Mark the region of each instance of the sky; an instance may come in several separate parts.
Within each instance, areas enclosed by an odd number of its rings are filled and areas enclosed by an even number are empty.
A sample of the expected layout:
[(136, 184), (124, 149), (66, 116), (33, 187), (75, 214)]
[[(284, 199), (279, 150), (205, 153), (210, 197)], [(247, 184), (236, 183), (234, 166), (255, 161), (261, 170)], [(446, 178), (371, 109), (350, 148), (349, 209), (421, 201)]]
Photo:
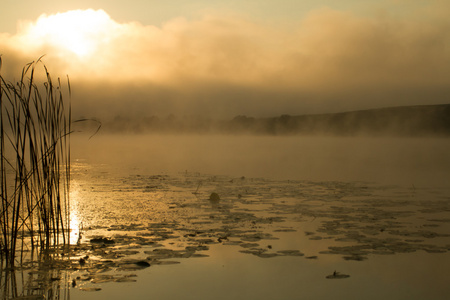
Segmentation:
[(14, 80), (18, 78), (24, 65), (44, 55), (43, 60), (53, 77), (70, 78), (73, 110), (76, 117), (112, 118), (119, 115), (132, 117), (178, 115), (230, 118), (239, 115), (258, 117), (336, 112), (394, 106), (450, 103), (450, 2), (446, 0), (329, 0), (325, 1), (273, 0), (178, 0), (158, 1), (130, 0), (126, 1), (104, 0), (53, 1), (3, 0), (0, 12), (0, 52), (3, 61), (2, 76)]

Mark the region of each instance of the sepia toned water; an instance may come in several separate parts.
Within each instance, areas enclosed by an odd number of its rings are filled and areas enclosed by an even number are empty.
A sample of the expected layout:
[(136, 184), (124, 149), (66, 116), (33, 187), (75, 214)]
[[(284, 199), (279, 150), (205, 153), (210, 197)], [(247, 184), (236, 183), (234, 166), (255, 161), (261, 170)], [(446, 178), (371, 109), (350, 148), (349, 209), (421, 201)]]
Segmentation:
[(73, 158), (88, 158), (94, 162), (110, 164), (125, 170), (135, 167), (144, 169), (151, 173), (188, 171), (221, 175), (260, 177), (278, 179), (328, 181), (369, 181), (381, 183), (423, 186), (448, 186), (448, 177), (450, 170), (450, 157), (448, 153), (450, 142), (449, 138), (403, 138), (399, 137), (385, 138), (358, 137), (286, 136), (180, 135), (104, 135), (100, 133), (90, 139), (81, 135), (74, 135), (72, 140)]
[(51, 289), (59, 291), (59, 298), (82, 299), (435, 299), (447, 299), (449, 293), (450, 263), (450, 159), (448, 152), (450, 141), (445, 139), (314, 137), (132, 135), (128, 136), (98, 134), (90, 139), (82, 135), (72, 137), (72, 244), (78, 244), (68, 266)]
[[(448, 283), (450, 272), (450, 186), (448, 182), (450, 169), (449, 140), (443, 139), (309, 137), (201, 136), (107, 136), (100, 135), (88, 140), (84, 136), (74, 143), (74, 178), (73, 201), (79, 201), (79, 215), (85, 228), (92, 227), (90, 234), (113, 237), (121, 247), (131, 247), (134, 254), (121, 259), (152, 260), (155, 256), (155, 249), (181, 251), (177, 254), (158, 252), (162, 260), (180, 262), (176, 264), (153, 264), (148, 268), (131, 272), (137, 282), (111, 282), (95, 285), (88, 281), (85, 286), (100, 286), (102, 291), (90, 292), (73, 289), (71, 298), (116, 299), (124, 297), (166, 299), (347, 299), (445, 299), (449, 292)], [(208, 200), (212, 191), (220, 195), (221, 201), (213, 204)], [(144, 237), (151, 241), (150, 245), (128, 238), (123, 236)], [(326, 279), (335, 272), (351, 276), (343, 279)], [(121, 264), (112, 264), (111, 270), (121, 270)]]

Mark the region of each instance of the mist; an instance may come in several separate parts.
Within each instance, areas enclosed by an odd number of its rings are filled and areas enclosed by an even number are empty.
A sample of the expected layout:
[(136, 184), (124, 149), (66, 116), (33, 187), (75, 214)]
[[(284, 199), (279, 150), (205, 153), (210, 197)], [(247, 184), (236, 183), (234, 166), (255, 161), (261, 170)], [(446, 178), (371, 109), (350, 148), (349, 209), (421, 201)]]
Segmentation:
[[(67, 14), (43, 15), (35, 21), (21, 21), (15, 34), (0, 33), (0, 49), (3, 59), (2, 75), (8, 78), (17, 78), (25, 64), (45, 54), (43, 60), (53, 77), (70, 77), (73, 92), (72, 103), (75, 117), (88, 116), (108, 121), (119, 115), (130, 118), (148, 116), (165, 117), (170, 114), (196, 116), (206, 116), (218, 119), (244, 115), (255, 117), (272, 117), (284, 114), (296, 115), (316, 113), (327, 113), (405, 105), (425, 105), (446, 103), (450, 95), (448, 84), (450, 56), (448, 49), (450, 39), (448, 18), (440, 13), (446, 4), (433, 2), (419, 15), (416, 11), (398, 15), (388, 12), (365, 15), (325, 7), (311, 11), (298, 20), (282, 23), (266, 22), (240, 14), (212, 12), (205, 13), (195, 19), (174, 18), (159, 26), (147, 25), (136, 22), (118, 22), (102, 10), (74, 11)], [(67, 48), (77, 40), (70, 40), (70, 35), (61, 35), (59, 31), (46, 35), (39, 35), (40, 30), (46, 23), (84, 13), (97, 25), (89, 31), (89, 40), (78, 37), (85, 47)], [(67, 39), (67, 43), (58, 45), (60, 35)]]
[(90, 140), (86, 135), (75, 135), (73, 145), (73, 156), (94, 164), (106, 164), (117, 168), (118, 172), (133, 172), (139, 174), (169, 174), (181, 172), (197, 172), (214, 176), (224, 175), (229, 176), (255, 178), (266, 178), (280, 180), (333, 181), (346, 182), (367, 182), (392, 185), (398, 184), (408, 187), (448, 187), (450, 160), (448, 156), (449, 139), (405, 138), (323, 137), (300, 137), (234, 136), (204, 135), (115, 135), (101, 133)]
[[(306, 294), (311, 299), (437, 299), (449, 294), (450, 189), (450, 24), (448, 0), (238, 1), (174, 1), (81, 1), (66, 3), (46, 0), (37, 4), (42, 14), (29, 17), (35, 6), (9, 0), (5, 10), (25, 13), (20, 21), (17, 15), (0, 20), (0, 73), (2, 213), (0, 247), (0, 289), (9, 300), (25, 295), (36, 298), (93, 299), (153, 298), (162, 299), (294, 299)], [(1, 32), (6, 20), (17, 19), (17, 32)]]

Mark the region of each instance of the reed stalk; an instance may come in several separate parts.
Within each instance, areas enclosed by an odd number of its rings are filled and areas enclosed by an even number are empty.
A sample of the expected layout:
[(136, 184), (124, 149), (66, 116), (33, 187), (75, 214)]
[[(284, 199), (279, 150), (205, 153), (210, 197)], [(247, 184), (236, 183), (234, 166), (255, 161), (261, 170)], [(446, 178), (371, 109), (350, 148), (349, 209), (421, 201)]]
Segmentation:
[[(36, 62), (29, 63), (23, 68), (20, 80), (14, 83), (6, 80), (0, 75), (0, 110), (1, 114), (0, 125), (0, 173), (1, 179), (0, 188), (1, 196), (0, 219), (0, 253), (9, 264), (13, 265), (19, 252), (23, 251), (25, 247), (44, 249), (54, 246), (68, 243), (68, 233), (70, 221), (69, 200), (70, 172), (70, 135), (71, 129), (70, 84), (68, 79), (68, 101), (65, 97), (60, 79), (55, 84), (45, 66), (39, 58)], [(44, 80), (38, 80), (37, 67), (42, 71)]]

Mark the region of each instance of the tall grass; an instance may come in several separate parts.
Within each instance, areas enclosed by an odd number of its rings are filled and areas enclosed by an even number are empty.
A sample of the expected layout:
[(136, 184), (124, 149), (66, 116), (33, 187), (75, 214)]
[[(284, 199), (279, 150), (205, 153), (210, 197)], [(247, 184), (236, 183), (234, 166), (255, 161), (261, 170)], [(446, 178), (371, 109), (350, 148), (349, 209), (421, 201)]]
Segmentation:
[(70, 84), (67, 80), (68, 100), (65, 96), (60, 79), (54, 82), (41, 59), (28, 64), (23, 68), (20, 80), (11, 83), (1, 76), (1, 56), (0, 59), (0, 110), (1, 114), (0, 125), (0, 179), (1, 204), (0, 211), (0, 253), (7, 262), (13, 265), (25, 248), (44, 249), (53, 246), (67, 243), (70, 217), (69, 204), (70, 160), (70, 137), (71, 127)]

